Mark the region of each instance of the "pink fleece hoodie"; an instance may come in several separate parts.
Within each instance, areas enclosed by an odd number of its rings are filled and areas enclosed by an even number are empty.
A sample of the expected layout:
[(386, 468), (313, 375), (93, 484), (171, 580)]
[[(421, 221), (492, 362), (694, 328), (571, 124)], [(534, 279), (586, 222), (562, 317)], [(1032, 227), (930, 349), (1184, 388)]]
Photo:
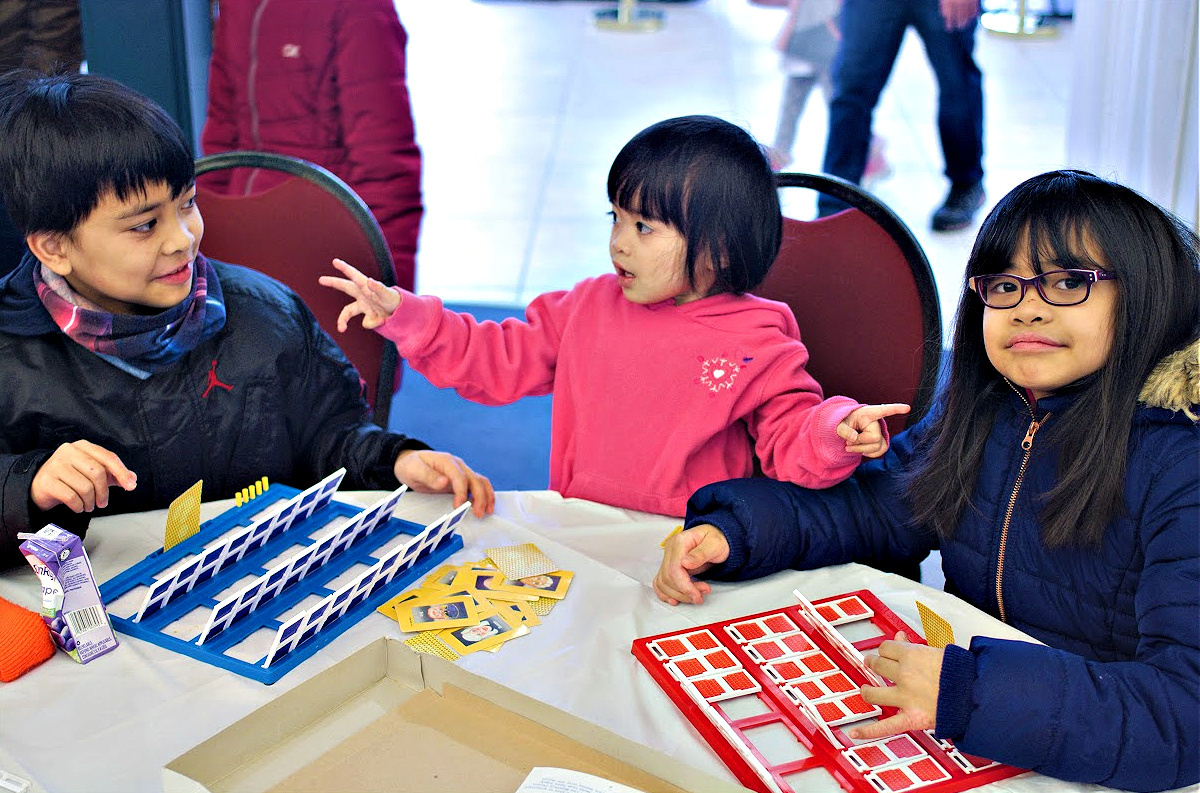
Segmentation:
[(439, 298), (400, 291), (404, 300), (378, 332), (396, 343), (401, 357), (438, 387), (452, 387), (467, 400), (496, 405), (553, 392), (550, 487), (561, 494), (653, 513), (683, 516), (688, 497), (703, 484), (752, 475), (756, 456), (765, 475), (813, 488), (828, 487), (847, 478), (863, 458), (846, 451), (834, 428), (860, 404), (844, 396), (823, 399), (820, 385), (804, 370), (808, 355), (788, 306), (749, 295), (720, 294), (677, 306), (669, 301), (645, 307), (626, 300), (613, 274), (583, 281), (571, 290), (542, 294), (527, 307), (525, 323), (512, 317), (498, 324), (445, 310)]

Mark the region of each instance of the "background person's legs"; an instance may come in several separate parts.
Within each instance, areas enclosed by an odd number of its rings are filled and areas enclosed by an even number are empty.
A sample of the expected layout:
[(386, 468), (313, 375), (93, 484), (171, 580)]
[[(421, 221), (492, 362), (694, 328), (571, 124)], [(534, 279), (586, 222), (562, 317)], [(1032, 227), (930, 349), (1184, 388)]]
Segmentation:
[[(833, 94), (830, 103), (830, 116), (823, 171), (856, 183), (860, 182), (867, 160), (871, 135), (872, 115), (880, 94), (889, 77), (909, 20), (907, 7), (909, 0), (889, 0), (881, 3), (876, 0), (844, 0), (839, 20), (842, 39), (832, 70)], [(818, 214), (824, 216), (842, 210), (846, 205), (823, 195), (818, 202)]]
[(934, 216), (934, 230), (951, 230), (969, 225), (983, 200), (981, 184), (983, 177), (983, 106), (982, 75), (973, 55), (977, 19), (961, 30), (947, 31), (936, 0), (924, 0), (915, 17), (914, 25), (923, 41), (927, 56), (938, 82), (939, 92), (937, 123), (945, 162), (945, 174), (951, 182), (951, 192), (946, 203)]

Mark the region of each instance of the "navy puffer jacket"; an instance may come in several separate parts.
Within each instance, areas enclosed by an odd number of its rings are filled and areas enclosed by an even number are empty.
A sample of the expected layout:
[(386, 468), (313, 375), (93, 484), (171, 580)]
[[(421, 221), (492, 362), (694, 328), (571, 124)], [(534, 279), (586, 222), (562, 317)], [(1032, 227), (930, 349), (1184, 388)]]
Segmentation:
[[(1200, 431), (1194, 419), (1198, 344), (1161, 364), (1144, 390), (1130, 438), (1124, 500), (1127, 514), (1110, 524), (1100, 549), (1046, 548), (1040, 537), (1039, 499), (1056, 482), (1057, 452), (1038, 434), (1017, 497), (1003, 554), (1000, 548), (1001, 529), (1023, 456), (1021, 444), (1032, 418), (1028, 405), (1015, 392), (998, 413), (972, 499), (953, 536), (940, 544), (948, 591), (1038, 639), (1047, 646), (977, 637), (968, 649), (949, 647), (942, 668), (936, 730), (968, 752), (1063, 779), (1152, 792), (1196, 783), (1200, 774)], [(754, 578), (788, 567), (811, 569), (839, 563), (921, 558), (940, 543), (931, 532), (910, 522), (894, 476), (911, 462), (916, 439), (931, 426), (933, 416), (896, 438), (886, 457), (862, 465), (850, 480), (829, 490), (813, 491), (765, 479), (736, 480), (703, 487), (690, 501), (686, 525), (711, 524), (723, 531), (731, 546), (727, 562), (708, 570), (707, 577), (728, 580)], [(1070, 396), (1052, 396), (1037, 402), (1039, 418), (1062, 411)], [(1173, 394), (1172, 409), (1157, 406), (1161, 394)]]

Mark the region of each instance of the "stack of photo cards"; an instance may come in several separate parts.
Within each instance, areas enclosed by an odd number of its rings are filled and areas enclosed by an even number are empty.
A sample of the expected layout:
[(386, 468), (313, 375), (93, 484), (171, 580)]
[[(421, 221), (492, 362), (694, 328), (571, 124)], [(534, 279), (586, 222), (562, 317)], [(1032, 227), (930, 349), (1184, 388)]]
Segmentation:
[(417, 634), (405, 642), (416, 650), (454, 660), (462, 655), (483, 650), (496, 652), (505, 641), (527, 634), (566, 593), (573, 578), (573, 572), (561, 570), (535, 546), (528, 544), (487, 550), (489, 558), (456, 566), (444, 565), (431, 572), (418, 588), (406, 592), (379, 607), (377, 611), (396, 619), (401, 630)]

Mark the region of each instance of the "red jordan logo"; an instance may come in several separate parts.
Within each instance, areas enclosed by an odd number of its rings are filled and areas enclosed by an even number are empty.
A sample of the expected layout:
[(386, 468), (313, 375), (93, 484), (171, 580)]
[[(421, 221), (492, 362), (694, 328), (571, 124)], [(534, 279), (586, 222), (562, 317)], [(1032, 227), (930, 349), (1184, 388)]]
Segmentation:
[(207, 386), (201, 397), (206, 399), (214, 387), (222, 388), (227, 391), (231, 391), (233, 386), (220, 381), (216, 373), (217, 359), (213, 359), (207, 377)]

